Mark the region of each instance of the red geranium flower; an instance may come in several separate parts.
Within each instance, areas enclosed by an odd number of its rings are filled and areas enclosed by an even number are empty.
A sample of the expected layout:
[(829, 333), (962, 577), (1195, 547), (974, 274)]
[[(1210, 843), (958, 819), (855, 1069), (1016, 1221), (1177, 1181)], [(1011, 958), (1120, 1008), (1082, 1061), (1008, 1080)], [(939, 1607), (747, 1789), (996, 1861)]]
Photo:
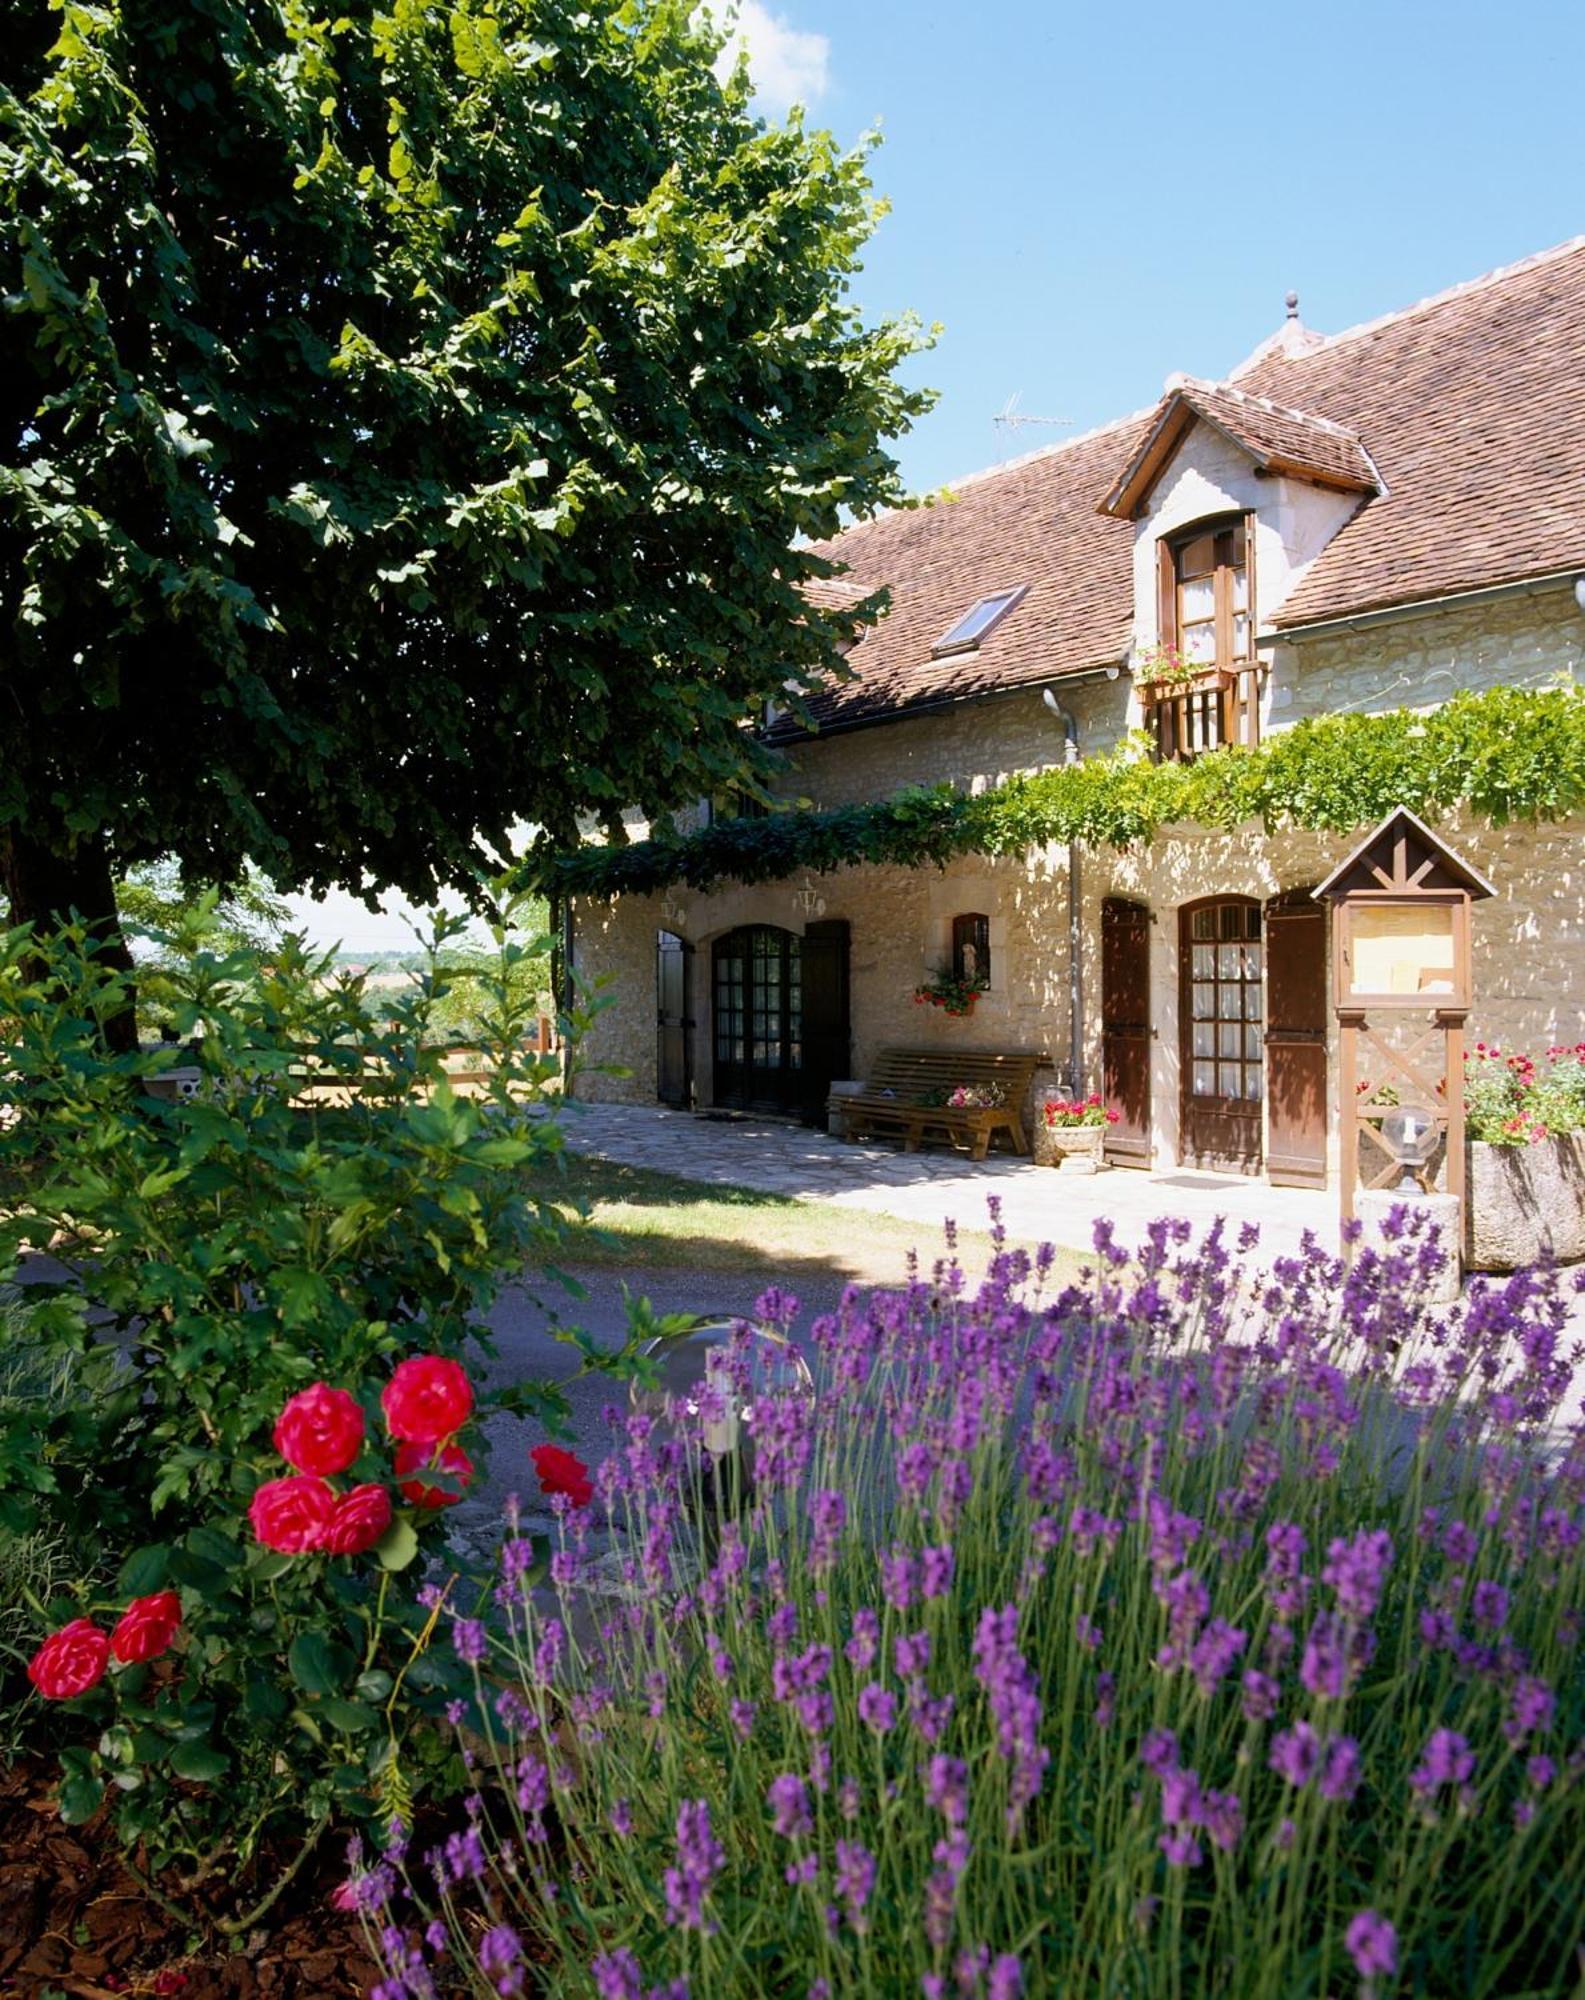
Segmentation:
[(298, 1472), (322, 1476), (343, 1473), (356, 1459), (363, 1440), (365, 1426), (363, 1412), (354, 1398), (345, 1390), (318, 1382), (294, 1395), (285, 1406), (273, 1430), (273, 1441), (279, 1454)]
[(47, 1638), (27, 1667), (28, 1677), (40, 1694), (49, 1700), (66, 1700), (81, 1695), (97, 1684), (106, 1671), (111, 1643), (106, 1634), (87, 1617), (79, 1617)]
[(133, 1599), (110, 1634), (110, 1649), (115, 1660), (123, 1665), (142, 1662), (161, 1654), (168, 1648), (182, 1622), (181, 1601), (176, 1591), (166, 1591)]
[(336, 1499), (330, 1519), (324, 1531), (321, 1545), (329, 1554), (356, 1555), (365, 1552), (381, 1539), (392, 1521), (392, 1506), (389, 1492), (381, 1485), (365, 1484)]
[(280, 1553), (295, 1554), (320, 1548), (335, 1505), (335, 1495), (323, 1479), (306, 1475), (294, 1475), (267, 1482), (256, 1491), (248, 1512), (257, 1542)]
[(467, 1421), (473, 1410), (473, 1391), (463, 1367), (453, 1359), (437, 1356), (416, 1356), (400, 1362), (382, 1396), (382, 1405), (391, 1435), (399, 1440), (421, 1444), (435, 1444), (453, 1435)]
[(564, 1494), (575, 1508), (587, 1506), (592, 1501), (594, 1490), (588, 1467), (574, 1454), (558, 1446), (546, 1443), (534, 1447), (529, 1454), (537, 1472), (542, 1493), (548, 1496)]
[(450, 1492), (436, 1485), (405, 1477), (421, 1469), (437, 1471), (452, 1478), (464, 1492), (471, 1482), (474, 1470), (472, 1461), (460, 1446), (448, 1442), (438, 1448), (409, 1441), (399, 1445), (394, 1458), (394, 1468), (403, 1498), (419, 1508), (436, 1509), (455, 1504), (461, 1497), (461, 1492)]

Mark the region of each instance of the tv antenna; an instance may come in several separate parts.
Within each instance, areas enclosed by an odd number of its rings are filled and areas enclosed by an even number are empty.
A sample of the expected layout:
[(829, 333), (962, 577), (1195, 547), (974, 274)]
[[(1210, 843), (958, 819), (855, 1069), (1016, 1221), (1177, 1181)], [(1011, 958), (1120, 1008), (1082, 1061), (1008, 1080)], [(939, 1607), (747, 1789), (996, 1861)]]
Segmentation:
[(999, 428), (1010, 431), (1029, 425), (1040, 425), (1056, 427), (1072, 427), (1075, 420), (1063, 418), (1041, 416), (1024, 413), (1018, 407), (1022, 391), (1015, 391), (1009, 397), (1003, 407), (993, 418), (993, 423)]

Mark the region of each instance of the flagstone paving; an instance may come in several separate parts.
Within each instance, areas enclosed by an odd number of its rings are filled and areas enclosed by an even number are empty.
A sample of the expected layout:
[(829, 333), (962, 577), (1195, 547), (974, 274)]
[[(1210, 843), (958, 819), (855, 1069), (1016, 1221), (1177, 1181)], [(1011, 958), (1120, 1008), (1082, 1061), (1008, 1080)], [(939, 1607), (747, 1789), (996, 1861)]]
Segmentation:
[(1012, 1156), (994, 1154), (979, 1164), (945, 1148), (906, 1154), (894, 1147), (842, 1141), (783, 1119), (690, 1114), (658, 1106), (622, 1106), (569, 1101), (563, 1130), (571, 1147), (627, 1165), (652, 1168), (706, 1184), (738, 1187), (897, 1217), (920, 1224), (924, 1249), (948, 1218), (967, 1228), (985, 1227), (987, 1197), (999, 1197), (1003, 1220), (1012, 1238), (1089, 1250), (1097, 1218), (1111, 1219), (1122, 1242), (1134, 1242), (1156, 1217), (1184, 1217), (1199, 1230), (1220, 1216), (1234, 1226), (1256, 1224), (1265, 1257), (1293, 1254), (1309, 1230), (1330, 1250), (1338, 1245), (1336, 1194), (1271, 1186), (1262, 1181), (1184, 1170), (1156, 1174), (1115, 1168), (1090, 1176), (1071, 1175)]

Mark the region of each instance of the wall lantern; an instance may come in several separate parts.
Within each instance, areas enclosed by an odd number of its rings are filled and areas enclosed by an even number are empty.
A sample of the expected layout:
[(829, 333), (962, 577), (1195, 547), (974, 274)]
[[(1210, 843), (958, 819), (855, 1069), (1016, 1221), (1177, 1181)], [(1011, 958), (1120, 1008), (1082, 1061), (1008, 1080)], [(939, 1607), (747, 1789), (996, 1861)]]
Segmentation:
[[(1340, 1201), (1345, 1222), (1354, 1215), (1356, 1186), (1412, 1192), (1444, 1141), (1445, 1190), (1458, 1201), (1462, 1242), (1464, 1188), (1463, 1027), (1473, 999), (1470, 907), (1496, 893), (1488, 880), (1436, 836), (1412, 811), (1401, 807), (1388, 816), (1313, 893), (1332, 907), (1334, 1008), (1340, 1027), (1340, 1095), (1343, 1113)], [(1387, 1037), (1369, 1019), (1386, 1016), (1412, 1028), (1416, 1014), (1427, 1022), (1417, 1038)]]

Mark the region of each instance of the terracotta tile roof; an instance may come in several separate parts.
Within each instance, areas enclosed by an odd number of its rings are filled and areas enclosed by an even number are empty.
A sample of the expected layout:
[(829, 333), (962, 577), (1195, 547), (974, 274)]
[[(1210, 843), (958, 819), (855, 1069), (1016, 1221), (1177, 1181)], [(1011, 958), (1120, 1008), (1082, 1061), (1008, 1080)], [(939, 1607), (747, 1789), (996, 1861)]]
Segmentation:
[[(879, 516), (820, 546), (821, 552), (846, 563), (850, 581), (864, 592), (889, 585), (892, 608), (848, 656), (856, 677), (810, 704), (820, 721), (860, 721), (916, 706), (1037, 683), (1068, 673), (1121, 661), (1129, 649), (1132, 620), (1131, 526), (1097, 514), (1094, 497), (1137, 441), (1144, 419), (1136, 416), (955, 484), (952, 498)], [(1027, 584), (1027, 594), (975, 650), (935, 660), (931, 647), (981, 596)]]
[(1145, 436), (1101, 504), (1105, 512), (1130, 519), (1167, 467), (1179, 443), (1196, 421), (1205, 420), (1242, 448), (1263, 472), (1289, 474), (1346, 490), (1374, 493), (1382, 484), (1359, 436), (1340, 424), (1237, 389), (1185, 377), (1176, 379), (1151, 419)]
[(1388, 493), (1367, 502), (1331, 541), (1272, 621), (1279, 628), (1585, 566), (1585, 238), (1580, 238), (1399, 313), (1332, 337), (1306, 355), (1267, 358), (1239, 386), (1346, 424), (1361, 436), (1382, 474)]
[[(870, 721), (917, 706), (1028, 685), (1124, 659), (1132, 629), (1132, 525), (1096, 510), (1124, 481), (1173, 407), (1215, 423), (1270, 468), (1369, 490), (1271, 622), (1279, 629), (1585, 566), (1585, 236), (1405, 310), (1325, 339), (1288, 327), (1236, 371), (1236, 386), (1178, 379), (1158, 407), (958, 483), (954, 500), (880, 516), (821, 546), (846, 568), (854, 597), (888, 585), (893, 608), (848, 655), (854, 677), (815, 701), (812, 711), (826, 723)], [(1021, 584), (1028, 594), (975, 651), (935, 660), (931, 645), (982, 596)]]

